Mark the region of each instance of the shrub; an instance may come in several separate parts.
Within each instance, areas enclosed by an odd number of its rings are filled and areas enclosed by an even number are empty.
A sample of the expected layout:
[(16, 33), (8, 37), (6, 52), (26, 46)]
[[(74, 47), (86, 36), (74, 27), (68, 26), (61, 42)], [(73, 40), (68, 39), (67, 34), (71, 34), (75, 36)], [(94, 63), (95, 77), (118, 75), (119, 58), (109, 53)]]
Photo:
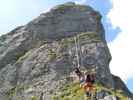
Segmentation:
[(32, 100), (39, 100), (36, 96), (32, 96), (31, 99)]
[(56, 59), (57, 55), (56, 52), (51, 49), (48, 51), (48, 57), (51, 61), (52, 60)]

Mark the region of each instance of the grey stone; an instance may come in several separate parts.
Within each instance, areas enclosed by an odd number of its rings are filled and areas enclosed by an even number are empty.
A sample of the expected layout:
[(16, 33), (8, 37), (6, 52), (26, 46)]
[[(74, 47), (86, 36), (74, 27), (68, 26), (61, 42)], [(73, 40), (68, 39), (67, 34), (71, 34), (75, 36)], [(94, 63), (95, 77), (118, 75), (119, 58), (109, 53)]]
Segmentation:
[[(67, 3), (62, 5), (59, 5), (52, 9), (48, 12), (42, 14), (38, 17), (24, 26), (19, 27), (1, 37), (0, 40), (0, 44), (2, 44), (0, 47), (0, 100), (5, 100), (10, 98), (10, 100), (15, 100), (18, 98), (21, 100), (30, 100), (32, 96), (36, 96), (36, 98), (44, 98), (44, 100), (51, 100), (51, 96), (55, 94), (63, 86), (74, 81), (69, 77), (75, 67), (77, 67), (79, 61), (80, 69), (84, 69), (88, 70), (91, 69), (95, 69), (97, 81), (101, 83), (106, 87), (112, 88), (116, 88), (118, 84), (122, 84), (119, 88), (127, 91), (125, 92), (128, 93), (130, 92), (124, 86), (121, 81), (115, 82), (116, 78), (110, 73), (109, 64), (111, 59), (111, 55), (107, 46), (105, 39), (105, 35), (103, 27), (101, 23), (101, 15), (90, 7), (85, 5), (77, 5), (73, 3)], [(77, 47), (74, 40), (75, 36), (79, 41), (78, 45)], [(109, 94), (101, 93), (100, 96), (101, 98)], [(79, 59), (77, 59), (77, 52), (79, 56)]]
[(115, 96), (107, 96), (103, 98), (105, 99), (103, 100), (117, 100)]
[(123, 94), (125, 94), (130, 97), (133, 97), (132, 94), (128, 89), (125, 84), (118, 76), (112, 75), (113, 77), (114, 82), (115, 80), (115, 84), (114, 85), (116, 90), (122, 90), (123, 92)]
[(96, 93), (96, 98), (98, 99), (102, 99), (107, 96), (111, 94), (110, 93), (104, 90), (102, 90)]

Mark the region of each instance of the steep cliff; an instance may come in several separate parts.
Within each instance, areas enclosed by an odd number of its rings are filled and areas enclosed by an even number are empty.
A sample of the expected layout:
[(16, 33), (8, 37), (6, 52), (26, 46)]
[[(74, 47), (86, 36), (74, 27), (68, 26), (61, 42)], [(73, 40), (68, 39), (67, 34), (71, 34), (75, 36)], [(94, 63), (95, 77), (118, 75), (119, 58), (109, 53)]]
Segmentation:
[[(78, 87), (74, 89), (81, 90), (78, 84), (74, 83), (73, 71), (76, 66), (80, 65), (81, 70), (88, 70), (95, 69), (97, 83), (102, 87), (110, 89), (112, 91), (120, 90), (122, 95), (129, 96), (127, 97), (132, 97), (132, 95), (121, 80), (119, 77), (114, 76), (110, 73), (109, 64), (111, 57), (105, 38), (105, 34), (104, 29), (101, 23), (101, 15), (90, 7), (85, 5), (77, 5), (73, 3), (68, 3), (60, 5), (55, 7), (48, 12), (42, 14), (38, 17), (24, 26), (21, 26), (6, 34), (0, 37), (0, 100), (42, 100), (42, 98), (45, 100), (50, 100), (54, 97), (60, 97), (62, 88), (68, 87), (66, 90), (70, 88), (70, 94), (71, 94), (71, 88)], [(66, 93), (63, 98), (54, 98), (57, 100), (65, 100), (64, 97), (70, 95)], [(78, 100), (73, 98), (76, 98), (72, 96), (68, 100)], [(84, 95), (82, 90), (79, 94)], [(78, 91), (76, 94), (78, 98)], [(104, 99), (107, 100), (113, 100), (111, 99)], [(109, 92), (112, 94), (115, 92)], [(82, 100), (84, 99), (78, 99)]]

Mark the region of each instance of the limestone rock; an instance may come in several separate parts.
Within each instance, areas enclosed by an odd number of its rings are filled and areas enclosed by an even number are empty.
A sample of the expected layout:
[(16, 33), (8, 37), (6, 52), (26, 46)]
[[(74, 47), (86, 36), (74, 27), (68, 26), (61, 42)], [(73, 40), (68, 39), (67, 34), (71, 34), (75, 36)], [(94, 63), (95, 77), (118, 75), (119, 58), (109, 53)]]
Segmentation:
[[(84, 5), (79, 5), (72, 3), (68, 3), (59, 5), (50, 10), (49, 12), (41, 14), (41, 15), (24, 26), (21, 26), (6, 34), (0, 37), (0, 100), (7, 100), (5, 99), (14, 100), (18, 99), (23, 100), (29, 100), (35, 98), (44, 98), (44, 100), (51, 100), (51, 96), (55, 93), (61, 89), (59, 88), (67, 84), (68, 84), (74, 80), (70, 76), (74, 69), (76, 65), (77, 66), (79, 61), (81, 69), (87, 69), (85, 70), (95, 69), (97, 81), (98, 81), (106, 87), (111, 88), (116, 88), (117, 86), (116, 78), (110, 73), (109, 64), (111, 57), (110, 53), (105, 40), (105, 35), (103, 27), (101, 23), (101, 16), (98, 12), (93, 10), (91, 7)], [(121, 84), (120, 89), (124, 86), (118, 79), (118, 83)], [(128, 94), (129, 92), (125, 86), (124, 89)], [(78, 54), (79, 58), (77, 61), (77, 55)]]
[(113, 74), (113, 79), (115, 82), (114, 86), (116, 90), (123, 90), (120, 92), (125, 92), (123, 93), (129, 96), (133, 96), (132, 95), (131, 91), (130, 93), (128, 89), (122, 80), (117, 76), (114, 76)]

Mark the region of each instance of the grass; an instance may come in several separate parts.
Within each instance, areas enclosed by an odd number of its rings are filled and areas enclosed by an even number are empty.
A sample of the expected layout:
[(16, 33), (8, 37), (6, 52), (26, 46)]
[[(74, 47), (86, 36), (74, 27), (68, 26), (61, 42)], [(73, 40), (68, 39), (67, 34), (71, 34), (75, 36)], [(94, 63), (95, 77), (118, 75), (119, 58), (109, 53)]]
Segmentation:
[[(87, 42), (87, 41), (90, 41), (90, 42), (100, 42), (101, 41), (101, 38), (100, 35), (97, 33), (96, 32), (86, 32), (76, 35), (76, 39), (77, 39), (77, 41), (79, 41), (81, 44), (82, 42)], [(75, 36), (74, 37), (68, 37), (68, 38), (65, 38), (61, 40), (61, 43), (63, 45), (63, 47), (68, 47), (68, 45), (74, 44), (75, 43), (75, 40), (74, 39)], [(79, 39), (79, 40), (78, 40)]]
[(32, 95), (31, 100), (39, 100), (38, 97), (34, 96), (33, 97)]
[(17, 62), (19, 62), (27, 58), (32, 52), (30, 51), (27, 52), (22, 55), (20, 55), (16, 58), (18, 58)]
[[(60, 87), (60, 91), (54, 95), (53, 95), (51, 100), (86, 100), (86, 98), (84, 90), (81, 88), (79, 83), (77, 82), (75, 83), (71, 83), (66, 85), (61, 88)], [(123, 95), (121, 92), (121, 90), (117, 90), (115, 91), (111, 89), (105, 87), (104, 88), (101, 84), (97, 83), (96, 82), (95, 87), (98, 93), (99, 90), (99, 92), (103, 90), (109, 92), (110, 94), (111, 95), (116, 96), (120, 98), (120, 100), (127, 100), (127, 96)], [(13, 88), (8, 91), (7, 96), (8, 94), (8, 99), (6, 100), (11, 100), (13, 96), (14, 97), (15, 97), (18, 91), (19, 92), (24, 90), (24, 86), (17, 86)], [(31, 96), (31, 99), (29, 100), (38, 100), (40, 99), (36, 96)]]
[[(70, 84), (65, 86), (61, 89), (59, 93), (55, 94), (52, 98), (52, 100), (86, 100), (85, 94), (84, 90), (80, 87), (79, 83), (72, 83)], [(97, 83), (96, 82), (95, 87), (97, 92), (100, 91), (104, 90), (110, 93), (110, 95), (116, 96), (120, 98), (120, 100), (127, 100), (127, 96), (126, 96), (122, 94), (118, 91), (114, 91), (114, 90), (103, 87), (101, 84)]]
[(15, 87), (10, 89), (6, 94), (7, 94), (7, 98), (9, 98), (6, 100), (10, 100), (14, 97), (18, 98), (17, 97), (17, 93), (21, 91), (24, 91), (25, 88), (29, 88), (27, 87), (22, 85), (18, 85)]
[(82, 88), (80, 87), (78, 83), (74, 83), (74, 84), (67, 85), (61, 89), (61, 95), (59, 92), (59, 95), (54, 95), (52, 98), (52, 100), (84, 100), (84, 92)]
[(61, 4), (63, 5), (59, 5), (58, 8), (59, 9), (55, 9), (60, 12), (64, 12), (66, 8), (69, 8), (67, 7), (72, 8), (78, 8), (82, 11), (86, 10), (86, 6), (78, 5), (74, 6), (76, 5), (70, 4)]
[[(28, 86), (21, 85), (17, 85), (17, 86), (11, 89), (7, 92), (7, 100), (12, 100), (13, 97), (17, 98), (15, 99), (17, 100), (21, 100), (17, 95), (17, 93), (22, 92), (26, 89), (28, 89)], [(39, 100), (37, 96), (31, 96), (30, 100)]]
[(84, 41), (87, 40), (85, 41), (90, 40), (92, 42), (97, 42), (101, 41), (101, 38), (99, 34), (94, 32), (88, 32), (80, 34), (76, 37), (80, 37), (79, 38), (80, 41)]
[(57, 55), (55, 51), (51, 49), (49, 49), (48, 53), (48, 57), (52, 62), (52, 60), (56, 59)]

